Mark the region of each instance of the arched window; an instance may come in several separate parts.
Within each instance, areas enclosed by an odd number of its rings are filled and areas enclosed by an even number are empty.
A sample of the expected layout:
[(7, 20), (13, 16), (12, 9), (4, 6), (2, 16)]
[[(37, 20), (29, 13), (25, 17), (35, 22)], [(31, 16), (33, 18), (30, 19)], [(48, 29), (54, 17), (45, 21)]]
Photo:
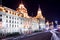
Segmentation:
[(4, 10), (1, 6), (0, 9), (0, 11), (3, 11)]
[(16, 16), (16, 13), (15, 14)]
[(2, 11), (4, 10), (0, 8), (0, 11)]
[(15, 11), (14, 14), (15, 15), (16, 15)]
[(16, 13), (12, 12), (13, 15)]
[(11, 13), (12, 15), (12, 10)]
[(10, 13), (11, 15), (11, 10)]
[(9, 9), (8, 12), (9, 13), (10, 13)]
[(8, 10), (4, 11), (8, 13)]

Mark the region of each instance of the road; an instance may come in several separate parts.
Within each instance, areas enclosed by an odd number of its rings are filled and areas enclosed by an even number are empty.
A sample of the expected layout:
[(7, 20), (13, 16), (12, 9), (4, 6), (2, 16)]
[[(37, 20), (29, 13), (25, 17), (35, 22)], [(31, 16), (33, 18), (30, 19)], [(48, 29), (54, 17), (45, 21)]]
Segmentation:
[(37, 32), (39, 33), (35, 33), (28, 35), (22, 36), (18, 36), (14, 38), (14, 37), (2, 39), (0, 40), (51, 40), (51, 38), (52, 34), (49, 32)]

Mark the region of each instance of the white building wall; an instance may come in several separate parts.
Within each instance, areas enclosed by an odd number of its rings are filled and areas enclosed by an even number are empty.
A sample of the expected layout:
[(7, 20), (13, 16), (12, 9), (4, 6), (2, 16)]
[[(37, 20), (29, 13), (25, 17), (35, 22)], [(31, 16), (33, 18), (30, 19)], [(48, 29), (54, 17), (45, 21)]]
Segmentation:
[(2, 26), (3, 24), (2, 29), (3, 34), (4, 33), (8, 33), (19, 32), (20, 31), (19, 26), (20, 25), (19, 22), (19, 17), (12, 15), (11, 15), (7, 13), (4, 13), (3, 11), (2, 16)]
[(45, 20), (41, 19), (40, 18), (39, 24), (41, 29), (45, 29)]
[[(24, 31), (29, 31), (29, 27), (31, 27), (31, 31), (39, 30), (39, 23), (35, 21), (38, 21), (35, 19), (30, 18), (30, 19), (22, 17), (17, 16), (17, 12), (16, 15), (13, 15), (8, 13), (2, 12), (2, 24), (3, 24), (2, 28), (2, 32), (5, 33), (11, 33), (16, 32), (20, 32), (24, 33)], [(40, 22), (40, 26), (41, 28), (45, 28), (45, 20), (42, 20), (41, 18)], [(25, 27), (24, 28), (24, 26), (25, 26)]]

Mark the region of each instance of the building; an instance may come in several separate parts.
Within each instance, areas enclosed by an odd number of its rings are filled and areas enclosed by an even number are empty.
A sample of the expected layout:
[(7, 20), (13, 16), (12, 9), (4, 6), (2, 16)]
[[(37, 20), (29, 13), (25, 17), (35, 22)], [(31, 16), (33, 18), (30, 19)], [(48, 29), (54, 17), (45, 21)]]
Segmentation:
[(41, 29), (44, 29), (45, 27), (45, 17), (43, 17), (42, 12), (40, 8), (40, 5), (37, 12), (37, 16), (33, 18), (35, 18), (39, 20), (39, 25)]
[(44, 29), (49, 30), (49, 26), (50, 24), (48, 20), (46, 23), (46, 28)]
[(9, 33), (15, 32), (19, 32), (19, 29), (18, 31), (19, 27), (20, 26), (22, 26), (20, 24), (21, 20), (19, 16), (19, 12), (18, 14), (16, 11), (6, 7), (0, 7), (0, 26), (1, 24), (0, 28), (1, 26), (1, 30), (3, 33), (7, 33), (11, 32)]
[(17, 9), (18, 10), (14, 10), (4, 6), (0, 6), (0, 32), (5, 33), (10, 33), (17, 32), (22, 33), (31, 32), (41, 29), (45, 28), (45, 19), (42, 15), (40, 7), (37, 12), (37, 16), (36, 17), (32, 17), (28, 16), (28, 14), (27, 10), (23, 4), (22, 2)]

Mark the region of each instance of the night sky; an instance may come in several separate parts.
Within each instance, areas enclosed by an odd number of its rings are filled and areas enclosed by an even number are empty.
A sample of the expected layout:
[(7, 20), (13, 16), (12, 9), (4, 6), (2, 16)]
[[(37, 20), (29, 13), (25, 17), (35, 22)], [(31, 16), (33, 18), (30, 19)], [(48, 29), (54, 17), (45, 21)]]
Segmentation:
[[(53, 21), (58, 20), (60, 23), (59, 19), (60, 21), (60, 2), (53, 0), (23, 0), (23, 4), (24, 4), (28, 11), (29, 16), (32, 16), (33, 13), (33, 17), (36, 16), (36, 15), (38, 8), (39, 4), (42, 11), (43, 16), (47, 19), (45, 20)], [(18, 9), (18, 6), (21, 2), (21, 0), (2, 0), (2, 5), (13, 9), (16, 10), (17, 7)]]

